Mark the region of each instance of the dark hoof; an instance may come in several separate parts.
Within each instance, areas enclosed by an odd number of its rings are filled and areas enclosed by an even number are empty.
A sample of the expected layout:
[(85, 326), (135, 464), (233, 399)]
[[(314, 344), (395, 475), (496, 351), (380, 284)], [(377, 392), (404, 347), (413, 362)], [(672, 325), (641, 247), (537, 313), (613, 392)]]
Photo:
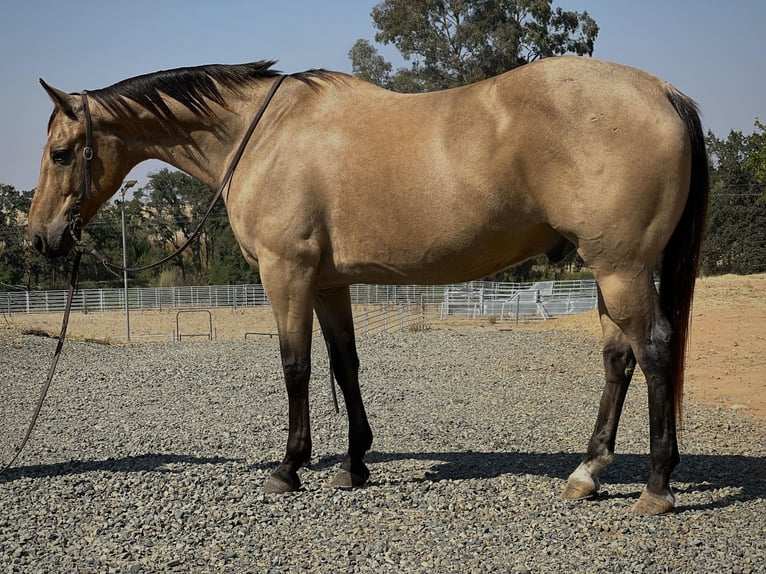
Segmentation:
[(278, 471), (276, 471), (268, 478), (263, 487), (263, 492), (266, 494), (281, 494), (298, 491), (301, 485), (297, 473), (285, 473)]
[(337, 488), (352, 488), (361, 486), (365, 484), (369, 478), (370, 473), (367, 467), (362, 463), (361, 468), (350, 471), (343, 468), (340, 468), (331, 482), (331, 486)]

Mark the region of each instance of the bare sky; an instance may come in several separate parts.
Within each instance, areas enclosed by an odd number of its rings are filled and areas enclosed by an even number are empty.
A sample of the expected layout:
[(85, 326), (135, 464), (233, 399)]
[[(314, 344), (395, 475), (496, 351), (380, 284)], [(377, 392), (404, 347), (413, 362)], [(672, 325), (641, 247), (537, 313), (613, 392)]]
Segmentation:
[[(133, 0), (129, 3), (98, 0), (0, 0), (0, 183), (10, 184), (21, 190), (32, 189), (36, 184), (46, 127), (52, 105), (36, 80), (41, 77), (58, 88), (71, 92), (103, 87), (125, 78), (162, 69), (210, 63), (238, 63), (262, 59), (279, 59), (278, 69), (291, 72), (320, 67), (351, 72), (347, 52), (358, 37), (373, 40), (375, 31), (369, 14), (376, 2), (365, 0), (315, 1), (197, 0)], [(755, 117), (766, 118), (766, 59), (763, 54), (762, 27), (766, 19), (766, 3), (761, 0), (555, 0), (554, 4), (570, 10), (587, 10), (601, 27), (595, 50), (596, 57), (639, 67), (666, 79), (700, 103), (705, 127), (723, 137), (732, 129), (751, 133)], [(162, 166), (154, 162), (139, 167), (130, 175), (144, 182), (146, 171)]]

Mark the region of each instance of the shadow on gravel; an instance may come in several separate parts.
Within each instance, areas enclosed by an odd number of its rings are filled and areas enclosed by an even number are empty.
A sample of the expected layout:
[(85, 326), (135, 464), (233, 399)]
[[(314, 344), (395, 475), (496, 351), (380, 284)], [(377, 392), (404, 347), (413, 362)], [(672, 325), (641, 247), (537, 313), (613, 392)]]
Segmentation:
[[(582, 460), (582, 455), (569, 453), (486, 452), (465, 451), (454, 452), (390, 453), (371, 451), (366, 459), (368, 463), (379, 464), (402, 460), (422, 460), (431, 463), (423, 478), (410, 479), (415, 482), (495, 478), (502, 475), (534, 475), (565, 480)], [(717, 501), (711, 495), (708, 502), (685, 506), (680, 499), (678, 512), (725, 507), (735, 503), (766, 498), (766, 457), (734, 455), (682, 455), (681, 464), (672, 477), (673, 488), (679, 493), (702, 493), (722, 489), (716, 495)], [(601, 472), (602, 492), (609, 493), (609, 484), (623, 484), (646, 483), (650, 465), (648, 454), (618, 454), (613, 463)], [(326, 457), (312, 467), (332, 466), (340, 461), (340, 457)], [(601, 496), (610, 498), (627, 497), (622, 494), (612, 493)], [(628, 496), (638, 498), (640, 491)]]
[(38, 478), (74, 475), (97, 471), (103, 471), (121, 473), (153, 471), (153, 472), (174, 473), (183, 472), (178, 468), (168, 468), (167, 465), (194, 465), (225, 464), (231, 462), (240, 462), (240, 460), (220, 457), (198, 457), (187, 455), (149, 453), (149, 454), (112, 459), (89, 461), (72, 461), (61, 463), (12, 467), (0, 476), (0, 484), (24, 478)]

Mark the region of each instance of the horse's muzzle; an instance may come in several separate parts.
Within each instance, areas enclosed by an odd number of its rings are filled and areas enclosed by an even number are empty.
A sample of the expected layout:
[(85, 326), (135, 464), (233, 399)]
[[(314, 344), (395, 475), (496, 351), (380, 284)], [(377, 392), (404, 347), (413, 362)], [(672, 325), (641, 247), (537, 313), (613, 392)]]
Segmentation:
[(74, 240), (69, 233), (65, 231), (59, 234), (57, 241), (51, 242), (44, 233), (37, 231), (30, 234), (30, 238), (33, 246), (40, 254), (49, 259), (55, 259), (55, 258), (68, 255), (74, 245)]

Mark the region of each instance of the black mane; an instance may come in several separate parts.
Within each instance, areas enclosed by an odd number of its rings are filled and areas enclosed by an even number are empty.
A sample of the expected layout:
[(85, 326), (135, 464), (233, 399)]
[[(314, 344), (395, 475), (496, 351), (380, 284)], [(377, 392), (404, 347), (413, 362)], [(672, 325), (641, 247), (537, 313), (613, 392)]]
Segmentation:
[[(132, 115), (130, 102), (135, 102), (161, 119), (172, 119), (173, 115), (165, 100), (169, 98), (178, 102), (198, 116), (212, 116), (210, 101), (226, 108), (226, 103), (218, 86), (234, 91), (255, 81), (280, 76), (281, 72), (272, 69), (275, 61), (259, 61), (237, 65), (224, 65), (216, 64), (159, 71), (124, 80), (105, 88), (88, 92), (89, 96), (103, 105), (118, 117), (128, 117)], [(331, 73), (324, 70), (313, 70), (290, 76), (311, 85), (315, 78), (328, 77)]]

